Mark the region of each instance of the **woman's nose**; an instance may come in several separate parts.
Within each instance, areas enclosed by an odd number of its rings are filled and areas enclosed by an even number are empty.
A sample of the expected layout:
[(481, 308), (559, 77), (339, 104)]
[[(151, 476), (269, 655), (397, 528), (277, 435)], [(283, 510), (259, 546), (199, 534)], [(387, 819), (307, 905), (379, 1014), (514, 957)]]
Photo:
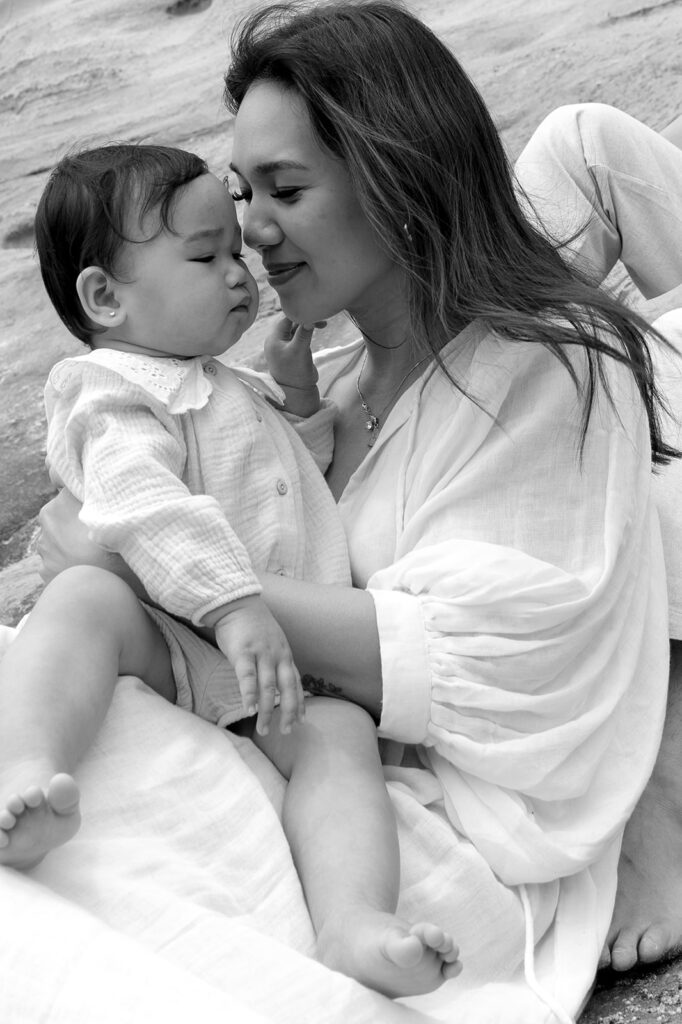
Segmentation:
[(276, 222), (252, 202), (244, 211), (242, 227), (244, 243), (250, 248), (258, 250), (278, 244), (282, 238), (282, 232)]

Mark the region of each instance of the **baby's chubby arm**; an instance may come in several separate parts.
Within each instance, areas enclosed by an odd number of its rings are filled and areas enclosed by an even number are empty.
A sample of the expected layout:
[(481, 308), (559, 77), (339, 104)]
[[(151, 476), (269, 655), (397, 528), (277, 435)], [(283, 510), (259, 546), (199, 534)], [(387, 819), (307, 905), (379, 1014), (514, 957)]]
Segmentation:
[[(214, 632), (216, 642), (235, 669), (247, 713), (253, 713), (253, 705), (258, 702), (258, 732), (267, 732), (277, 690), (281, 696), (281, 730), (289, 733), (292, 725), (303, 718), (303, 695), (299, 676), (287, 641), (279, 625), (260, 598), (252, 595), (221, 606), (205, 616), (204, 624)], [(119, 554), (105, 550), (93, 541), (87, 528), (80, 518), (81, 504), (65, 487), (42, 510), (40, 516), (41, 534), (37, 549), (43, 563), (41, 573), (45, 583), (71, 565), (90, 564), (106, 569), (125, 580), (141, 600), (151, 601), (142, 584)]]
[(204, 618), (204, 624), (214, 629), (216, 643), (235, 670), (246, 714), (251, 715), (258, 711), (256, 729), (262, 735), (267, 734), (275, 703), (276, 693), (280, 695), (280, 728), (282, 733), (289, 733), (293, 725), (303, 720), (304, 698), (299, 674), (294, 663), (292, 653), (283, 631), (261, 598), (255, 595), (233, 601), (215, 610)]
[(282, 317), (264, 341), (264, 350), (269, 372), (285, 393), (286, 411), (301, 417), (309, 417), (320, 409), (320, 395), (317, 387), (318, 373), (313, 361), (311, 349), (311, 341), (314, 327), (293, 324), (288, 318)]

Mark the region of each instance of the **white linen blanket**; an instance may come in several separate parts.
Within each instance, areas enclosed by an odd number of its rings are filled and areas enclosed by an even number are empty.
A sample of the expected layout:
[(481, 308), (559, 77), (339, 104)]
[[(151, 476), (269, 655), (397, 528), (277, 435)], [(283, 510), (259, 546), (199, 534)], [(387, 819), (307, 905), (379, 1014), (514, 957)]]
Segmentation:
[[(478, 878), (466, 842), (453, 837), (451, 826), (407, 796), (402, 785), (390, 784), (399, 822), (403, 871), (402, 911), (413, 919), (449, 917), (448, 893), (457, 891), (460, 916), (464, 879), (469, 893), (463, 974), (432, 996), (403, 1003), (390, 1001), (314, 961), (314, 933), (278, 816), (284, 783), (271, 764), (251, 744), (165, 702), (136, 679), (123, 678), (99, 737), (77, 773), (83, 796), (83, 825), (77, 836), (26, 875), (0, 867), (3, 926), (0, 932), (0, 1020), (5, 1024), (181, 1024), (193, 1019), (205, 1024), (386, 1024), (443, 1020), (459, 1024), (526, 1024), (555, 1019), (522, 982), (508, 983), (517, 965), (508, 962), (509, 948), (523, 949), (523, 917), (516, 894), (502, 888), (493, 876)], [(14, 631), (0, 626), (0, 652)], [(585, 991), (590, 980), (572, 978), (573, 989)], [(509, 924), (519, 929), (518, 941), (509, 942)]]

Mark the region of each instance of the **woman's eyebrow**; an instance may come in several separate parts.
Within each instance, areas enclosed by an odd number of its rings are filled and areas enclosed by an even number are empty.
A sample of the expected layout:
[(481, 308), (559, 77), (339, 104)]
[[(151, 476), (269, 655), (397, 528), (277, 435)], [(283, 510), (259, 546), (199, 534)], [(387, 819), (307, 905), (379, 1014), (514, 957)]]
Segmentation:
[[(307, 166), (295, 160), (286, 160), (267, 161), (256, 165), (253, 169), (253, 173), (258, 175), (265, 176), (284, 170), (307, 170)], [(230, 162), (230, 169), (240, 176), (243, 176), (236, 165)]]

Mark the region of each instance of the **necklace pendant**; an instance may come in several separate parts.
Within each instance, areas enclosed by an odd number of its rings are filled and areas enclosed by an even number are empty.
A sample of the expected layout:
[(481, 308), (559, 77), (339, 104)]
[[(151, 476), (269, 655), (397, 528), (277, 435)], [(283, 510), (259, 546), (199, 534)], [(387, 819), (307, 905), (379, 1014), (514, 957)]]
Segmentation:
[(376, 416), (367, 409), (367, 418), (365, 424), (365, 430), (369, 433), (368, 444), (370, 448), (374, 445), (379, 427), (379, 418)]

